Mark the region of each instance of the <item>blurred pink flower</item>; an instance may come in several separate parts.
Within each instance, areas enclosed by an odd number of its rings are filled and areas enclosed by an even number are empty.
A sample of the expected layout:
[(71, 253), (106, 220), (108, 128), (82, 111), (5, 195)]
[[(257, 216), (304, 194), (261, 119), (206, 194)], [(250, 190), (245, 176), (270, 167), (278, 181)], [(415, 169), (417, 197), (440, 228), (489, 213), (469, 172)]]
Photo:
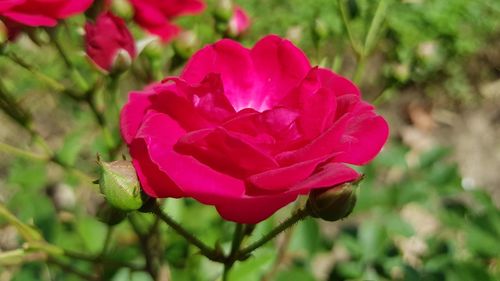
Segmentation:
[(135, 22), (151, 33), (160, 37), (162, 41), (167, 42), (174, 38), (179, 33), (180, 28), (172, 23), (172, 20), (181, 15), (198, 13), (204, 10), (205, 6), (204, 2), (201, 0), (130, 0), (130, 2), (134, 8), (135, 12), (134, 17)]
[(19, 26), (55, 26), (60, 19), (64, 19), (76, 14), (82, 13), (92, 4), (93, 0), (11, 0), (0, 1), (0, 19), (2, 20), (7, 19), (6, 22), (12, 22)]
[(249, 17), (245, 11), (240, 7), (236, 6), (233, 15), (229, 21), (228, 26), (228, 32), (230, 36), (235, 37), (239, 36), (243, 33), (249, 28), (251, 23)]
[(136, 57), (136, 49), (134, 40), (124, 21), (120, 18), (108, 12), (106, 12), (97, 17), (95, 23), (87, 22), (85, 26), (85, 48), (87, 56), (97, 65), (101, 68), (107, 71), (111, 70), (118, 55), (121, 52), (131, 60)]
[(373, 106), (363, 101), (359, 90), (352, 82), (328, 69), (312, 67), (303, 52), (288, 41), (273, 35), (262, 38), (252, 49), (247, 49), (234, 40), (225, 39), (205, 47), (192, 56), (179, 77), (169, 77), (161, 84), (151, 86), (143, 91), (131, 93), (128, 101), (121, 113), (121, 133), (129, 148), (133, 163), (144, 191), (152, 197), (191, 197), (205, 204), (214, 205), (224, 219), (241, 223), (257, 223), (267, 218), (279, 209), (312, 190), (326, 188), (358, 179), (360, 175), (346, 164), (364, 165), (378, 154), (388, 137), (388, 126), (385, 120), (375, 113)]

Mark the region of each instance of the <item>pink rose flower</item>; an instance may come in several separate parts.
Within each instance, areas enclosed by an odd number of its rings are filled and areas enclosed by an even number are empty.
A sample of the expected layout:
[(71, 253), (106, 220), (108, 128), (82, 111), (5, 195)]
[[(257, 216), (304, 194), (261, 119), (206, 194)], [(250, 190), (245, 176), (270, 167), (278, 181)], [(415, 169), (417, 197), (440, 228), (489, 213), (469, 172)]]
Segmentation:
[(279, 209), (312, 190), (326, 188), (358, 179), (360, 175), (346, 164), (364, 165), (379, 153), (388, 136), (388, 126), (385, 120), (374, 112), (374, 107), (362, 100), (358, 88), (351, 82), (327, 69), (311, 66), (304, 53), (290, 42), (279, 37), (271, 35), (260, 40), (251, 50), (228, 38), (201, 49), (190, 59), (180, 76), (167, 78), (162, 84), (152, 86), (143, 91), (131, 93), (121, 115), (121, 133), (129, 148), (133, 163), (144, 191), (152, 197), (192, 197), (202, 203), (215, 206), (224, 219), (241, 223), (257, 223), (267, 218)]
[(236, 37), (240, 35), (246, 31), (250, 26), (250, 19), (244, 10), (240, 7), (236, 6), (233, 15), (229, 21), (228, 24), (228, 32), (231, 36)]
[(106, 12), (97, 17), (95, 23), (86, 23), (85, 28), (85, 45), (86, 53), (97, 66), (107, 71), (111, 70), (118, 54), (122, 51), (122, 55), (128, 56), (129, 61), (136, 57), (136, 49), (134, 40), (124, 21), (120, 18), (115, 16), (109, 12)]
[(92, 4), (93, 0), (4, 0), (0, 2), (0, 19), (6, 19), (21, 25), (28, 26), (55, 26), (59, 20), (64, 19), (76, 14), (83, 12)]
[(167, 42), (174, 38), (179, 33), (180, 28), (171, 22), (176, 17), (186, 14), (192, 14), (204, 11), (205, 5), (201, 0), (129, 0), (133, 6), (135, 11), (134, 18), (135, 22), (151, 33), (157, 35), (165, 42)]

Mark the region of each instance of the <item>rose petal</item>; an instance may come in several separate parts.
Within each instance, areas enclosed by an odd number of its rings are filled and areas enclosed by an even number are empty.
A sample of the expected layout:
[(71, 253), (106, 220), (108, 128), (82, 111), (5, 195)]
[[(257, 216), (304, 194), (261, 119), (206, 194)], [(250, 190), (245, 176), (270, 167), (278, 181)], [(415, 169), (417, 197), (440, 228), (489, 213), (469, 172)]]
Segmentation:
[(123, 108), (120, 115), (120, 124), (121, 134), (126, 143), (129, 144), (133, 141), (147, 111), (152, 105), (150, 98), (153, 94), (155, 94), (154, 90), (150, 89), (142, 92), (131, 92), (129, 95), (129, 99), (127, 103)]
[(298, 149), (281, 153), (276, 156), (276, 159), (281, 166), (286, 166), (313, 159), (336, 152), (340, 151), (338, 148), (343, 134), (347, 126), (349, 120), (352, 116), (345, 116), (339, 120), (321, 135), (308, 144)]
[[(150, 160), (187, 195), (192, 197), (205, 204), (215, 205), (229, 198), (236, 198), (241, 197), (244, 193), (244, 182), (228, 175), (218, 172), (194, 159), (193, 157), (180, 154), (174, 151), (173, 147), (179, 138), (187, 133), (171, 118), (165, 114), (150, 110), (146, 115), (143, 123), (137, 134), (136, 138), (143, 139), (146, 145)], [(164, 187), (163, 182), (150, 182), (151, 188), (157, 191), (159, 195)]]
[(359, 96), (361, 95), (359, 90), (356, 85), (355, 85), (349, 80), (344, 77), (339, 75), (328, 69), (323, 68), (319, 68), (317, 73), (323, 87), (327, 88), (331, 90), (338, 96), (346, 95), (347, 94), (351, 94)]
[(143, 139), (137, 139), (130, 144), (130, 153), (133, 159), (133, 164), (136, 171), (142, 187), (145, 193), (154, 198), (162, 198), (171, 197), (178, 198), (186, 196), (182, 190), (163, 172), (159, 169), (157, 165), (151, 161), (146, 144)]
[(328, 163), (322, 167), (319, 171), (313, 174), (313, 175), (292, 187), (289, 191), (295, 191), (308, 192), (312, 189), (325, 188), (332, 187), (343, 183), (350, 182), (356, 180), (360, 177), (359, 173), (345, 165), (341, 163)]
[(42, 15), (32, 15), (14, 11), (9, 11), (2, 14), (2, 16), (4, 16), (14, 21), (30, 26), (54, 26), (57, 24), (57, 20), (48, 16)]
[(256, 224), (266, 219), (280, 209), (297, 199), (298, 192), (288, 192), (275, 195), (262, 196), (258, 197), (247, 197), (224, 201), (216, 206), (218, 212), (225, 220), (247, 224)]
[(361, 115), (357, 115), (351, 119), (346, 129), (345, 135), (342, 137), (341, 144), (341, 149), (344, 153), (337, 158), (336, 161), (359, 165), (364, 165), (375, 157), (380, 151), (387, 140), (389, 132), (388, 124), (382, 117), (375, 115), (372, 111)]
[(260, 101), (260, 107), (259, 111), (272, 108), (274, 106), (295, 87), (298, 85), (307, 74), (311, 67), (307, 58), (301, 50), (296, 47), (289, 41), (274, 35), (269, 35), (260, 40), (251, 50), (251, 55), (255, 68), (256, 75), (258, 80), (253, 82), (259, 86), (254, 98)]
[(189, 83), (196, 84), (201, 82), (209, 73), (216, 73), (220, 74), (223, 82), (225, 95), (236, 111), (246, 108), (252, 108), (257, 109), (261, 106), (262, 100), (256, 99), (255, 84), (255, 74), (250, 56), (249, 50), (245, 48), (235, 41), (227, 39), (224, 39), (216, 43), (205, 47), (191, 57), (180, 77)]
[(213, 129), (208, 129), (191, 132), (180, 138), (174, 148), (177, 152), (195, 157), (199, 161), (211, 167), (216, 170), (230, 175), (234, 177), (241, 178), (270, 169), (277, 168), (278, 164), (268, 155), (263, 151), (228, 131), (220, 127)]
[(338, 154), (330, 154), (332, 155), (327, 155), (314, 159), (302, 162), (285, 167), (280, 167), (282, 168), (268, 170), (264, 172), (250, 176), (247, 180), (256, 188), (275, 191), (288, 189), (299, 182), (309, 177), (320, 163), (327, 161)]

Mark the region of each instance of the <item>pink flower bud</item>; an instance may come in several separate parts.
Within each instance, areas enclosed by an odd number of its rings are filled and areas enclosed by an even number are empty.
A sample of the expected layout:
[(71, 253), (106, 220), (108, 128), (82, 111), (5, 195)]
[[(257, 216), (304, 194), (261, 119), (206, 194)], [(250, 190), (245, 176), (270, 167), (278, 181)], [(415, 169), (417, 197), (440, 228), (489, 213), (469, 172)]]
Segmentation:
[(250, 26), (250, 19), (244, 10), (240, 7), (235, 7), (235, 11), (234, 11), (233, 15), (229, 21), (228, 26), (228, 32), (231, 37), (237, 37), (239, 36), (247, 30)]
[[(119, 61), (123, 61), (116, 58), (124, 53), (128, 54), (132, 60), (136, 55), (136, 49), (134, 40), (124, 21), (120, 18), (115, 16), (109, 12), (101, 14), (96, 20), (95, 23), (87, 23), (85, 26), (85, 43), (86, 53), (91, 60), (100, 68), (106, 71), (113, 71), (115, 62)], [(122, 65), (120, 65), (120, 69), (122, 70)]]

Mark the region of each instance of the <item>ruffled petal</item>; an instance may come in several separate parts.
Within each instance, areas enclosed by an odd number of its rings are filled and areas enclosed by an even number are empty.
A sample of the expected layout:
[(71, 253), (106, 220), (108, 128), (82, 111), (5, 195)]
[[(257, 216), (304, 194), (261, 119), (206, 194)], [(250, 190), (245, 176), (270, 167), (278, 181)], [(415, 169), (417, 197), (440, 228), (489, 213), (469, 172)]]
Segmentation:
[(310, 64), (304, 53), (289, 41), (274, 35), (269, 35), (260, 40), (251, 50), (251, 55), (257, 77), (257, 81), (253, 81), (259, 86), (254, 98), (260, 101), (260, 111), (274, 107), (278, 102), (303, 80), (311, 68)]
[(177, 152), (192, 156), (201, 162), (220, 172), (239, 178), (243, 178), (249, 175), (261, 172), (270, 169), (278, 168), (278, 165), (273, 158), (257, 147), (245, 141), (237, 135), (219, 127), (214, 129), (208, 129), (191, 132), (180, 138), (174, 148)]
[(302, 195), (304, 192), (307, 193), (312, 189), (327, 188), (331, 187), (348, 182), (352, 182), (360, 178), (360, 174), (351, 168), (341, 163), (329, 163), (322, 166), (320, 170), (316, 172), (308, 178), (297, 184), (290, 189), (290, 191), (300, 191)]
[(123, 108), (120, 115), (120, 124), (121, 134), (126, 143), (130, 144), (136, 136), (137, 132), (143, 121), (143, 119), (147, 111), (152, 105), (150, 97), (155, 94), (154, 89), (150, 89), (142, 92), (133, 92), (129, 94), (129, 99), (127, 103)]
[(209, 73), (219, 73), (223, 82), (225, 95), (236, 111), (246, 108), (253, 108), (259, 111), (263, 101), (261, 96), (255, 92), (256, 77), (250, 56), (249, 50), (245, 48), (235, 41), (227, 39), (224, 39), (216, 43), (205, 47), (192, 56), (181, 75), (181, 78), (192, 84), (200, 83)]
[[(205, 204), (213, 205), (217, 205), (231, 198), (238, 198), (243, 196), (245, 188), (244, 183), (240, 180), (225, 174), (218, 172), (207, 166), (190, 156), (180, 154), (174, 151), (173, 147), (180, 137), (186, 134), (186, 131), (174, 120), (165, 114), (150, 110), (146, 115), (142, 125), (135, 137), (144, 141), (151, 160), (159, 169), (163, 173), (175, 183), (183, 193)], [(161, 194), (161, 189), (164, 188), (162, 181), (151, 183), (151, 188), (157, 190), (157, 194)]]
[(259, 189), (275, 191), (284, 190), (288, 189), (303, 180), (309, 177), (320, 164), (327, 161), (337, 155), (335, 154), (325, 155), (325, 156), (284, 167), (268, 170), (264, 172), (250, 176), (247, 180), (252, 186)]
[(336, 152), (339, 152), (339, 145), (350, 118), (350, 116), (345, 116), (339, 120), (332, 126), (316, 139), (302, 147), (298, 149), (281, 153), (276, 156), (276, 160), (283, 166), (293, 165), (293, 164), (306, 161)]
[(299, 192), (287, 192), (281, 194), (255, 197), (251, 197), (237, 198), (239, 199), (225, 201), (216, 206), (218, 212), (225, 220), (247, 224), (256, 224), (266, 219), (283, 207), (296, 200)]
[(48, 16), (43, 15), (39, 14), (28, 14), (21, 12), (11, 11), (9, 11), (2, 14), (2, 16), (4, 16), (14, 21), (30, 26), (54, 26), (57, 24), (57, 20)]
[(363, 114), (357, 115), (350, 120), (343, 137), (339, 148), (344, 153), (336, 159), (336, 161), (359, 165), (364, 165), (375, 157), (380, 151), (387, 140), (389, 133), (389, 128), (387, 122), (381, 117), (372, 112), (367, 112)]
[(130, 151), (133, 161), (132, 161), (144, 192), (150, 196), (156, 198), (165, 198), (170, 197), (179, 198), (187, 196), (165, 173), (161, 171), (155, 163), (151, 161), (145, 141), (142, 139), (135, 139), (130, 145)]

